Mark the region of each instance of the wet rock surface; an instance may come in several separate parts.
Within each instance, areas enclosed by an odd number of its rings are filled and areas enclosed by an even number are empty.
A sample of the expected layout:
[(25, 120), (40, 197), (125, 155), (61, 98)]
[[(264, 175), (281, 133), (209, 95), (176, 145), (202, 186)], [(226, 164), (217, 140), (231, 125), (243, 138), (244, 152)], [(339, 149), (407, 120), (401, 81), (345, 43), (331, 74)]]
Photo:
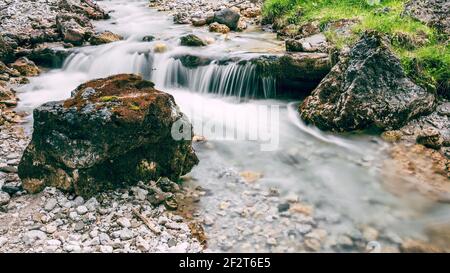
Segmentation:
[(407, 78), (398, 60), (389, 49), (379, 34), (375, 33), (366, 33), (356, 45), (349, 51), (348, 56), (343, 58), (322, 81), (318, 87), (302, 104), (300, 108), (301, 117), (307, 122), (313, 124), (322, 129), (337, 131), (346, 131), (374, 127), (385, 130), (399, 128), (411, 119), (431, 112), (435, 106), (435, 99), (433, 95)]
[(190, 127), (185, 117), (178, 109), (171, 95), (155, 90), (152, 82), (145, 81), (137, 75), (119, 75), (97, 80), (83, 84), (73, 91), (71, 98), (65, 101), (47, 103), (34, 110), (34, 126), (33, 137), (22, 158), (19, 168), (19, 175), (26, 190), (33, 193), (40, 191), (46, 186), (53, 186), (66, 191), (73, 191), (79, 195), (90, 196), (97, 192), (137, 183), (141, 180), (145, 181), (163, 176), (167, 176), (176, 181), (182, 175), (188, 172), (198, 161), (192, 148), (190, 140), (174, 140), (171, 135), (172, 125), (177, 122), (187, 122), (183, 126)]

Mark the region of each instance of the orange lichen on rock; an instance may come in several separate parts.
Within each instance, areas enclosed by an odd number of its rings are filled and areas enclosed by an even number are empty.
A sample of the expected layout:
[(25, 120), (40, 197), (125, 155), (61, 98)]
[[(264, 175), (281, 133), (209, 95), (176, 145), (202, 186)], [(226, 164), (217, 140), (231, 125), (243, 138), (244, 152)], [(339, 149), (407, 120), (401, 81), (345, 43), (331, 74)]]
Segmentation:
[[(170, 97), (169, 101), (173, 102), (173, 98), (168, 94), (155, 89), (153, 82), (143, 80), (141, 76), (126, 74), (120, 74), (104, 79), (99, 79), (88, 82), (79, 86), (74, 92), (74, 96), (64, 102), (64, 107), (68, 108), (73, 107), (80, 109), (89, 104), (95, 104), (97, 109), (105, 107), (109, 109), (120, 118), (129, 121), (141, 121), (145, 114), (151, 104), (155, 103), (162, 106), (161, 104), (167, 104), (167, 100), (166, 96)], [(172, 105), (164, 105), (165, 107), (158, 108), (171, 111)]]

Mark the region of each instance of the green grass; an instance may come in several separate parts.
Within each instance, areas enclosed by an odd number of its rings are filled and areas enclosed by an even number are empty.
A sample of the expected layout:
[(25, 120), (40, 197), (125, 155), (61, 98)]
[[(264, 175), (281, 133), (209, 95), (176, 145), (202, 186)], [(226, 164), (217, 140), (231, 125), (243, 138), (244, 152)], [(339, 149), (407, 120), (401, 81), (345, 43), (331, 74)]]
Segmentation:
[[(393, 50), (399, 56), (406, 71), (409, 75), (428, 87), (436, 86), (440, 82), (448, 80), (450, 71), (450, 47), (444, 45), (445, 38), (440, 37), (436, 30), (425, 25), (407, 16), (401, 16), (406, 0), (381, 0), (379, 5), (370, 5), (367, 0), (266, 0), (263, 9), (264, 16), (272, 21), (280, 21), (286, 24), (300, 24), (311, 21), (318, 21), (322, 27), (330, 22), (341, 19), (353, 19), (358, 21), (352, 29), (352, 37), (343, 37), (330, 30), (324, 32), (326, 36), (336, 47), (341, 48), (355, 42), (361, 33), (368, 30), (376, 30), (391, 37)], [(379, 12), (384, 7), (390, 8), (389, 12)]]

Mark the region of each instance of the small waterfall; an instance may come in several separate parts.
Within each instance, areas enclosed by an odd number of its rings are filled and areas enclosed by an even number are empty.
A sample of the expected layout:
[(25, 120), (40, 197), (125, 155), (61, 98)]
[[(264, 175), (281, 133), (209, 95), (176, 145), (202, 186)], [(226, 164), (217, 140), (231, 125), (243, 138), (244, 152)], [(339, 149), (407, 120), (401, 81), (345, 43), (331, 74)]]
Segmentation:
[(170, 57), (156, 62), (155, 72), (152, 78), (158, 86), (170, 88), (184, 88), (194, 92), (219, 94), (221, 96), (236, 96), (242, 98), (274, 98), (276, 95), (276, 82), (275, 78), (269, 77), (264, 77), (258, 74), (255, 65), (250, 62), (234, 62), (222, 64), (217, 61), (213, 61), (206, 65), (191, 68), (186, 66), (178, 59)]
[(63, 67), (63, 71), (75, 73), (79, 72), (87, 74), (91, 78), (98, 78), (123, 73), (132, 73), (142, 75), (145, 79), (150, 79), (153, 65), (153, 54), (149, 53), (147, 49), (140, 48), (139, 43), (131, 43), (127, 44), (121, 42), (99, 47), (86, 48), (82, 50), (73, 53), (65, 60)]

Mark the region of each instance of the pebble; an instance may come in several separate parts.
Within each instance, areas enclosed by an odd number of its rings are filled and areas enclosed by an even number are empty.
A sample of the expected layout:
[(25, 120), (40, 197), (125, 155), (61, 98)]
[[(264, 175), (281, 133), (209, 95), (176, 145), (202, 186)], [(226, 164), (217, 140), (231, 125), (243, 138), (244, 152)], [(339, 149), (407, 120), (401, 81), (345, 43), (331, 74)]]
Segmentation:
[(76, 210), (79, 215), (83, 215), (87, 213), (88, 211), (87, 207), (82, 205), (81, 205), (79, 206), (78, 206)]
[(43, 232), (39, 230), (32, 230), (27, 232), (23, 235), (22, 240), (23, 242), (29, 245), (33, 244), (35, 241), (39, 241), (47, 239), (47, 235)]
[(45, 226), (45, 232), (49, 234), (52, 234), (56, 232), (57, 230), (57, 226), (54, 224), (49, 224)]
[(120, 238), (123, 240), (128, 240), (133, 238), (133, 233), (130, 229), (126, 228), (125, 228), (120, 231)]
[(47, 212), (51, 211), (57, 206), (58, 202), (55, 198), (49, 198), (45, 204), (44, 206), (44, 210), (49, 211)]
[(10, 195), (8, 193), (1, 191), (0, 192), (0, 206), (2, 206), (8, 204), (10, 200)]
[(125, 217), (121, 217), (117, 219), (117, 223), (122, 227), (127, 228), (131, 227), (131, 223), (129, 219)]
[(108, 245), (101, 245), (100, 248), (100, 252), (103, 253), (112, 253), (113, 251), (113, 247)]

